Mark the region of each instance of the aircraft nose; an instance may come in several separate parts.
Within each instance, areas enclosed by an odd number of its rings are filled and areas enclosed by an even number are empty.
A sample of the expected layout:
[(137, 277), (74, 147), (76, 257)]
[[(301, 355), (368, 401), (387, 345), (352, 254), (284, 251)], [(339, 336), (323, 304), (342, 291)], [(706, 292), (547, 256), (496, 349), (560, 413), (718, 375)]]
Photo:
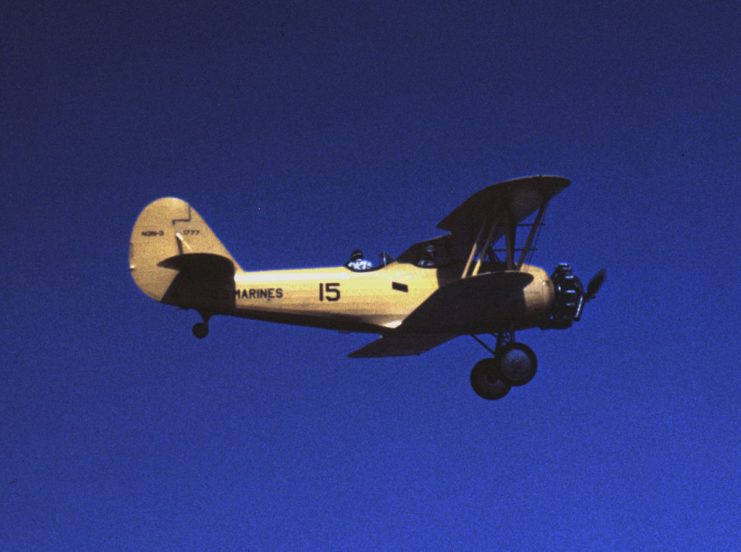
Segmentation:
[(547, 327), (560, 329), (570, 327), (574, 321), (578, 321), (581, 316), (584, 303), (584, 289), (581, 280), (574, 274), (570, 265), (566, 263), (560, 263), (554, 270), (553, 274), (550, 277), (554, 287), (554, 305), (549, 317), (549, 321)]

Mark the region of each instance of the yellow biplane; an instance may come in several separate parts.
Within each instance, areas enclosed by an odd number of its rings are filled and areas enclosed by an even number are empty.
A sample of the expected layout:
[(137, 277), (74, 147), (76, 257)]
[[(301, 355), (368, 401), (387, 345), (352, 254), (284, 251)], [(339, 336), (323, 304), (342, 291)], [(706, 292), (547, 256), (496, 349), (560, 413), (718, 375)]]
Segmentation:
[[(185, 200), (163, 197), (147, 205), (136, 220), (131, 237), (129, 258), (132, 277), (141, 291), (159, 302), (197, 311), (203, 320), (192, 327), (196, 338), (206, 337), (210, 316), (224, 315), (339, 330), (380, 334), (379, 338), (349, 355), (353, 358), (418, 355), (456, 337), (469, 334), (492, 355), (474, 365), (470, 381), (477, 394), (486, 399), (500, 399), (514, 386), (524, 385), (534, 377), (538, 361), (530, 347), (515, 341), (515, 332), (526, 328), (565, 329), (580, 318), (584, 304), (595, 296), (604, 279), (604, 269), (591, 280), (586, 290), (567, 264), (559, 264), (550, 276), (541, 268), (527, 264), (548, 202), (571, 182), (563, 177), (535, 176), (494, 184), (473, 195), (437, 225), (447, 234), (412, 245), (395, 260), (384, 254), (374, 264), (356, 250), (344, 266), (290, 270), (244, 271), (196, 211)], [(480, 337), (487, 333), (497, 339), (492, 348)]]

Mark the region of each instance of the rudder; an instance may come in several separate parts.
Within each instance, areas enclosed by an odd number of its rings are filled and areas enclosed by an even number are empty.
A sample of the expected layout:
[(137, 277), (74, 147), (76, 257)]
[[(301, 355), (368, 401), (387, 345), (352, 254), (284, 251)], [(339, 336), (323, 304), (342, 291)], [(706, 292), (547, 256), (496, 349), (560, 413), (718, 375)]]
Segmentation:
[(241, 270), (238, 264), (199, 214), (186, 202), (178, 198), (169, 197), (158, 199), (146, 206), (138, 216), (131, 235), (129, 257), (130, 270), (133, 278), (138, 287), (147, 295), (161, 302), (178, 274), (178, 270), (173, 268), (172, 263), (162, 263), (166, 260), (183, 255), (198, 254), (210, 254), (228, 259), (234, 266), (234, 270)]

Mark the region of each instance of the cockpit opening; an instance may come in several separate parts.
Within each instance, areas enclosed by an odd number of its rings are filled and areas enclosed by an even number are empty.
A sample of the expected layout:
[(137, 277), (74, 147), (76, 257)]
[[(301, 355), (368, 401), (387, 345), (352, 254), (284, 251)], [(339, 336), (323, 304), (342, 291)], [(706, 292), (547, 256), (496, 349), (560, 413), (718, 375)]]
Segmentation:
[(352, 252), (350, 259), (344, 265), (353, 272), (364, 272), (377, 270), (383, 268), (394, 260), (387, 252), (381, 252), (378, 256), (378, 261), (374, 263), (374, 262), (366, 258), (362, 250), (357, 249)]

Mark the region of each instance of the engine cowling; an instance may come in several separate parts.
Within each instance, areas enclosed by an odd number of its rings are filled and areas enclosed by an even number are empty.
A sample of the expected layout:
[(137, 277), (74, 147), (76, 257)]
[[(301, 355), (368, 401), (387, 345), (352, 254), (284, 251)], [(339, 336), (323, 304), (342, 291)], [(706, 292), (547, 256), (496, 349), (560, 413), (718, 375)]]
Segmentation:
[(560, 262), (550, 277), (554, 288), (554, 304), (547, 321), (542, 327), (548, 329), (565, 329), (570, 327), (574, 321), (580, 320), (585, 301), (584, 288), (580, 279), (574, 274), (569, 264)]

